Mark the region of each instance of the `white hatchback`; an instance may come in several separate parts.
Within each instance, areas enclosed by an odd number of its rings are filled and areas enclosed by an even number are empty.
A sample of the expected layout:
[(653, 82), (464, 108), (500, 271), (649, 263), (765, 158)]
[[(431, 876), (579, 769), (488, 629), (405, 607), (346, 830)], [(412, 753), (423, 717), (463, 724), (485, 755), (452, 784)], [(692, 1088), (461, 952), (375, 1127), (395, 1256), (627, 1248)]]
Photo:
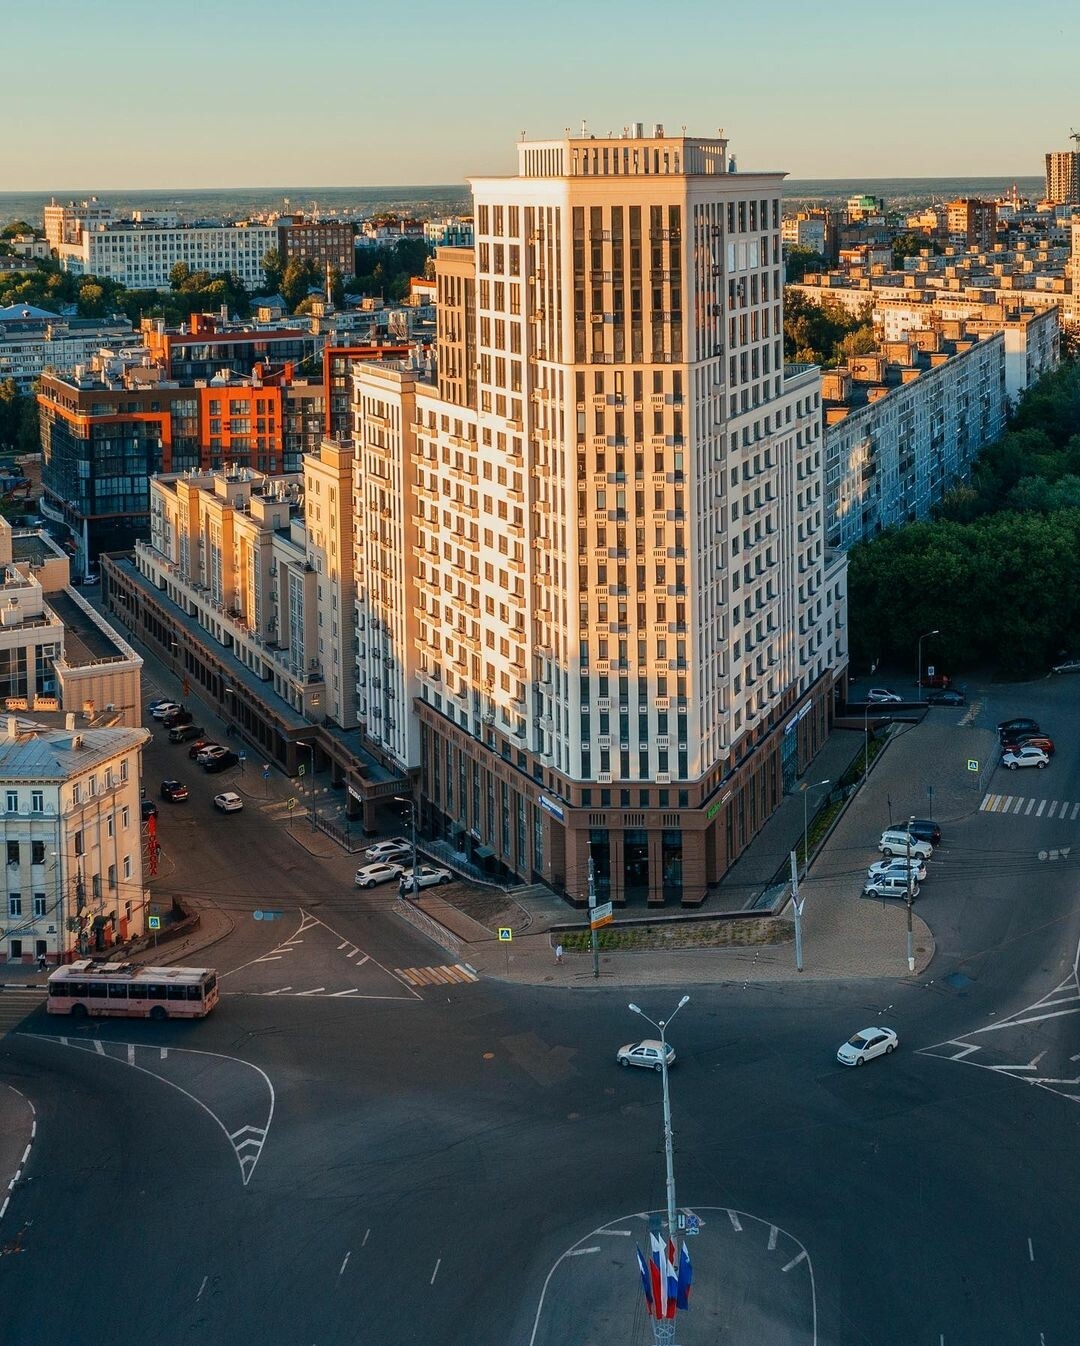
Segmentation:
[(395, 863), (382, 861), (378, 861), (359, 868), (356, 872), (355, 879), (355, 886), (359, 888), (370, 888), (378, 884), (399, 878), (402, 872), (402, 865)]
[(847, 1066), (861, 1066), (868, 1060), (878, 1056), (891, 1054), (898, 1046), (898, 1036), (894, 1030), (886, 1027), (871, 1027), (859, 1031), (840, 1047), (837, 1053), (837, 1061)]
[(1045, 768), (1049, 763), (1049, 757), (1047, 753), (1039, 748), (1031, 746), (1022, 746), (1013, 751), (1005, 752), (1001, 758), (1001, 765), (1012, 771), (1022, 767), (1035, 767), (1039, 769)]
[(243, 809), (243, 801), (240, 795), (235, 792), (227, 791), (215, 795), (213, 802), (215, 807), (223, 812), (239, 811)]
[(902, 704), (903, 698), (898, 694), (890, 689), (876, 688), (868, 690), (866, 697), (867, 703), (874, 704)]
[[(662, 1071), (664, 1062), (664, 1044), (658, 1039), (646, 1039), (641, 1041), (624, 1045), (617, 1053), (616, 1061), (623, 1067), (636, 1066)], [(669, 1068), (676, 1060), (674, 1049), (667, 1043), (666, 1052), (666, 1062)]]

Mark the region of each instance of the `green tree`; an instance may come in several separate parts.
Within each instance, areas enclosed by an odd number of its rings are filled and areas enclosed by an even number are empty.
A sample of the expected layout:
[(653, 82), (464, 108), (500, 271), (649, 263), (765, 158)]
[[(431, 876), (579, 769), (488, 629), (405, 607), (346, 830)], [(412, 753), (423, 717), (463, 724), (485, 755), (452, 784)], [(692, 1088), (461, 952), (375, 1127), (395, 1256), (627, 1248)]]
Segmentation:
[(105, 291), (100, 284), (88, 281), (80, 286), (78, 294), (78, 303), (79, 315), (83, 317), (103, 317), (106, 311), (105, 300)]
[(283, 258), (280, 249), (275, 247), (268, 250), (262, 258), (261, 265), (264, 274), (265, 286), (265, 293), (272, 294), (280, 291), (285, 270)]
[(280, 291), (291, 312), (295, 310), (300, 301), (305, 298), (309, 289), (318, 282), (319, 278), (315, 263), (309, 258), (293, 258), (288, 263), (283, 273)]
[(898, 235), (893, 241), (892, 248), (894, 269), (902, 270), (905, 257), (917, 256), (925, 249), (933, 251), (932, 242), (925, 237), (919, 234), (909, 232)]
[(0, 238), (5, 239), (10, 239), (18, 235), (35, 235), (38, 233), (33, 226), (24, 220), (16, 220), (7, 224), (0, 232)]
[(807, 273), (819, 273), (828, 269), (827, 260), (813, 249), (798, 245), (790, 245), (784, 247), (785, 281), (789, 283), (801, 282)]
[(181, 291), (185, 289), (191, 277), (191, 270), (186, 262), (178, 261), (171, 267), (169, 275), (170, 288), (175, 291)]

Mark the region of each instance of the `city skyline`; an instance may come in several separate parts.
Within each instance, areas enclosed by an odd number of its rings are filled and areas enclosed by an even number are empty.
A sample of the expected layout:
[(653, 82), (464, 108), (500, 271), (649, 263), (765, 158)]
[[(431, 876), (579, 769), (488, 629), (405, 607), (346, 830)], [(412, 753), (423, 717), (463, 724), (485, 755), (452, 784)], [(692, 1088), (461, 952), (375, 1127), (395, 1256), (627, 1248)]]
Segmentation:
[[(552, 0), (544, 28), (487, 0), (471, 0), (451, 11), (422, 0), (410, 9), (410, 23), (371, 32), (367, 16), (316, 0), (304, 8), (307, 66), (298, 66), (293, 10), (269, 0), (254, 26), (249, 12), (235, 5), (213, 10), (215, 50), (243, 53), (227, 75), (207, 74), (206, 32), (197, 15), (178, 31), (167, 9), (151, 10), (114, 0), (112, 24), (72, 0), (62, 0), (47, 12), (20, 12), (17, 36), (30, 47), (52, 42), (59, 27), (68, 40), (50, 56), (49, 98), (43, 101), (32, 62), (15, 62), (7, 80), (13, 105), (33, 108), (32, 133), (8, 142), (0, 154), (0, 180), (9, 191), (49, 191), (66, 182), (104, 191), (281, 184), (420, 186), (513, 172), (509, 146), (525, 130), (529, 139), (555, 138), (582, 128), (602, 139), (634, 120), (707, 136), (722, 126), (743, 169), (787, 172), (793, 179), (1039, 174), (1047, 149), (1065, 149), (1078, 113), (1069, 105), (1071, 47), (1054, 36), (1068, 31), (1069, 5), (1048, 0), (1038, 30), (1010, 27), (1008, 41), (987, 47), (978, 34), (1005, 31), (1004, 4), (957, 0), (944, 11), (922, 0), (908, 6), (905, 25), (845, 0), (834, 8), (826, 32), (802, 6), (774, 0), (752, 12), (723, 15), (694, 0), (680, 6), (686, 40), (669, 62), (647, 37), (656, 10), (636, 0), (622, 6), (617, 27), (596, 5), (583, 11)], [(978, 41), (980, 58), (969, 83), (950, 66), (946, 88), (932, 52), (963, 52)], [(1040, 73), (1039, 101), (986, 97), (987, 90), (1011, 88), (1025, 63)], [(471, 74), (448, 116), (448, 68)], [(175, 101), (170, 118), (147, 115), (157, 89)], [(116, 79), (117, 71), (144, 64), (153, 78)], [(858, 33), (858, 58), (837, 33)], [(192, 72), (200, 72), (197, 98), (186, 91)], [(365, 80), (395, 96), (364, 94)]]

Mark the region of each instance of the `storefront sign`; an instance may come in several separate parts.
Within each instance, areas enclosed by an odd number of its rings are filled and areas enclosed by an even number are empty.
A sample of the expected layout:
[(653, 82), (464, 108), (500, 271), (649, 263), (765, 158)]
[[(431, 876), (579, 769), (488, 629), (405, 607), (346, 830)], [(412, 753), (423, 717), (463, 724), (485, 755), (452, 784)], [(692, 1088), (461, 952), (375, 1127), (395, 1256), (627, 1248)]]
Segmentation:
[(541, 794), (538, 801), (540, 808), (548, 813), (560, 821), (564, 821), (565, 816), (564, 811), (560, 805)]

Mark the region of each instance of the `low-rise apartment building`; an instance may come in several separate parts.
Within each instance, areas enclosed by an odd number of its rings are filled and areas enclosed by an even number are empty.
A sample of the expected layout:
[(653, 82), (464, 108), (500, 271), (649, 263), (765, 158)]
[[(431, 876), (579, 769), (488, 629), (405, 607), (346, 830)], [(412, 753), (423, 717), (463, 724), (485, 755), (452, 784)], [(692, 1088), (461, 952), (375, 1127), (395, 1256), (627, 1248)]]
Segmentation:
[[(0, 383), (12, 378), (21, 394), (30, 392), (33, 384), (46, 372), (69, 373), (80, 365), (87, 365), (102, 348), (138, 344), (131, 322), (125, 317), (98, 319), (67, 318), (34, 306), (16, 304), (0, 308)], [(0, 272), (4, 262), (0, 258)]]

